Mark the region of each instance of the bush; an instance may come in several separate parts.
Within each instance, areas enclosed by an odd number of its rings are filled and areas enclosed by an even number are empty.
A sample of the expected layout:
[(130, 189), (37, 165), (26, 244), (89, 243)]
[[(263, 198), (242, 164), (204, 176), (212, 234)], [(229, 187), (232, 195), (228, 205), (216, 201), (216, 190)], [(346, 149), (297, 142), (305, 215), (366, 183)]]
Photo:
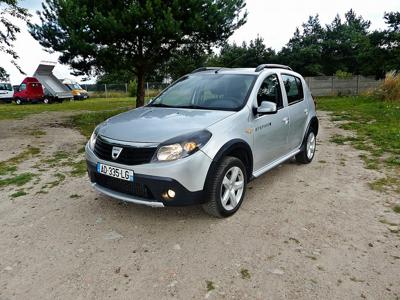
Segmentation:
[(353, 74), (345, 71), (339, 70), (337, 70), (335, 74), (335, 76), (339, 79), (351, 79), (353, 76)]
[(137, 84), (136, 80), (131, 80), (129, 83), (128, 89), (128, 93), (130, 97), (136, 97), (137, 95)]
[(392, 71), (387, 73), (385, 78), (383, 82), (375, 92), (375, 96), (380, 99), (390, 101), (400, 101), (400, 74), (394, 71)]

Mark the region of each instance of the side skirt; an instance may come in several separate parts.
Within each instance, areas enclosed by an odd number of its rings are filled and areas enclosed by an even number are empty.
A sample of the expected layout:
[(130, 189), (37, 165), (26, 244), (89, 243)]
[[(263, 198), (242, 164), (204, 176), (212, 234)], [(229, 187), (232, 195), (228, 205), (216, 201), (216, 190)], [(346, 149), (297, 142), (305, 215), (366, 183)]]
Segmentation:
[(295, 149), (295, 150), (290, 152), (286, 155), (278, 159), (263, 167), (258, 170), (253, 172), (253, 177), (258, 177), (268, 171), (279, 165), (297, 154), (302, 150), (300, 149)]

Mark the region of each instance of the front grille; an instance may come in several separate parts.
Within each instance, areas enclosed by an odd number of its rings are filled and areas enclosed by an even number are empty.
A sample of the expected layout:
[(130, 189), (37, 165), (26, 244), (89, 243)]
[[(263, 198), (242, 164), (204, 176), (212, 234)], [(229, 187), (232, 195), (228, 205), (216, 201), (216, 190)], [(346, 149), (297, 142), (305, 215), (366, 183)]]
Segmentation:
[(148, 199), (154, 199), (153, 195), (146, 185), (139, 183), (127, 181), (111, 177), (96, 173), (94, 173), (94, 181), (101, 186), (111, 189), (111, 190), (126, 194)]
[[(107, 142), (100, 137), (98, 137), (96, 141), (94, 152), (98, 157), (104, 160), (111, 161), (127, 165), (136, 165), (148, 163), (150, 162), (157, 148), (155, 147), (135, 147), (123, 145), (113, 144)], [(115, 160), (112, 159), (112, 150), (113, 146), (117, 146), (123, 148), (123, 149), (118, 158)]]

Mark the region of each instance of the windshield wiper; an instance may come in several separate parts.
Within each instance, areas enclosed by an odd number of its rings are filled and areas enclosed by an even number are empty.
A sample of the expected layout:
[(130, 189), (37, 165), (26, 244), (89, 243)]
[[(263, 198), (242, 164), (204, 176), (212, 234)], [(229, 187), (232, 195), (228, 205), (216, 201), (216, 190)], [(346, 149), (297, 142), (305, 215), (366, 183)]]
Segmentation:
[(150, 104), (147, 106), (152, 107), (174, 107), (176, 106), (172, 106), (161, 103), (153, 103), (155, 104)]
[(180, 106), (174, 106), (177, 108), (194, 109), (209, 109), (209, 108), (197, 105), (182, 105)]

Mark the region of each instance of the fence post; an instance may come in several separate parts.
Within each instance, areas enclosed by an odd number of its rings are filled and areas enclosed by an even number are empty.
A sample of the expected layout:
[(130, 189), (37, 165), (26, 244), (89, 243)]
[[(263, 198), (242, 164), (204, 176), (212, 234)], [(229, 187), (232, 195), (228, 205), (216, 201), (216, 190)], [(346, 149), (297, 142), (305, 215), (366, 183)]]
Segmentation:
[(128, 84), (126, 82), (125, 85), (126, 94), (128, 94)]
[(334, 80), (335, 76), (333, 74), (332, 79), (331, 94), (334, 95)]
[(360, 94), (359, 93), (359, 75), (357, 75), (356, 88), (356, 95)]
[(105, 95), (107, 99), (108, 97), (107, 88), (107, 84), (104, 84), (105, 90)]

